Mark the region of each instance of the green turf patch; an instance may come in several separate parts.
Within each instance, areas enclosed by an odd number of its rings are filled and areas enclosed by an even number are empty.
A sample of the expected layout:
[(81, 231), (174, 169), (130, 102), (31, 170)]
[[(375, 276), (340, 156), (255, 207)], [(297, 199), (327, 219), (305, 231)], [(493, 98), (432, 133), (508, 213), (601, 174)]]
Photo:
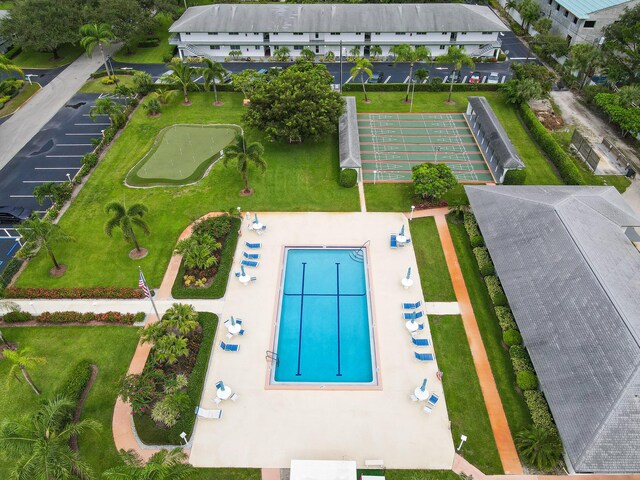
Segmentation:
[(126, 178), (127, 185), (134, 186), (153, 186), (184, 185), (193, 183), (203, 178), (212, 164), (221, 158), (223, 149), (231, 143), (237, 135), (243, 132), (238, 125), (177, 124), (163, 128), (158, 134), (151, 148), (137, 164), (131, 169)]

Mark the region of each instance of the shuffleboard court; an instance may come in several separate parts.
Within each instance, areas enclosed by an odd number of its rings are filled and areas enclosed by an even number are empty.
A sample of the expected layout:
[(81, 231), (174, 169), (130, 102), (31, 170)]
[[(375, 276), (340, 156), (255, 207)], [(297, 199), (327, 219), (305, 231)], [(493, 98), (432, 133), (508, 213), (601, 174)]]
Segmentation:
[(369, 114), (361, 113), (358, 117), (358, 125), (363, 177), (365, 182), (411, 182), (411, 170), (413, 166), (425, 163), (446, 163), (461, 183), (486, 183), (495, 181), (483, 155), (462, 113), (443, 114), (439, 113), (373, 113)]

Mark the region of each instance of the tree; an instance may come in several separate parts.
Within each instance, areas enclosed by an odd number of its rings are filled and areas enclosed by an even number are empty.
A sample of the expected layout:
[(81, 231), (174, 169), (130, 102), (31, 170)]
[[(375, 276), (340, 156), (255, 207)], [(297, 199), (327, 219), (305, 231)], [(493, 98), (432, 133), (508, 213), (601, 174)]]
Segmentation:
[(8, 74), (12, 72), (18, 73), (22, 77), (24, 77), (24, 73), (21, 68), (16, 65), (9, 59), (5, 55), (0, 55), (0, 72), (4, 72)]
[(198, 314), (192, 305), (187, 304), (175, 303), (166, 311), (162, 321), (168, 329), (174, 330), (183, 335), (187, 335), (193, 331), (199, 326), (198, 319)]
[(188, 355), (189, 351), (187, 347), (187, 339), (184, 337), (175, 335), (173, 332), (160, 337), (154, 344), (154, 356), (157, 361), (164, 364), (171, 365), (175, 364), (180, 357)]
[(235, 59), (241, 56), (242, 55), (242, 51), (240, 50), (230, 50), (228, 55), (234, 59)]
[(309, 139), (317, 139), (337, 130), (339, 117), (343, 114), (344, 101), (339, 93), (332, 90), (331, 85), (334, 80), (325, 65), (300, 60), (268, 82), (258, 82), (251, 99), (251, 104), (244, 117), (249, 125), (265, 133), (270, 140), (285, 140), (291, 143), (299, 143)]
[(281, 46), (274, 50), (273, 55), (278, 61), (286, 61), (289, 59), (290, 55), (290, 50), (289, 48), (285, 46)]
[(230, 161), (235, 160), (237, 168), (244, 182), (245, 186), (243, 192), (246, 196), (252, 193), (252, 189), (249, 188), (248, 179), (248, 173), (249, 165), (251, 164), (258, 168), (263, 174), (266, 170), (266, 163), (263, 157), (264, 153), (264, 147), (257, 141), (245, 146), (243, 135), (238, 135), (235, 140), (235, 143), (230, 145), (224, 149), (223, 160), (224, 167), (228, 166)]
[(7, 456), (16, 459), (16, 463), (12, 470), (11, 478), (22, 480), (24, 479), (61, 480), (74, 478), (91, 479), (93, 475), (90, 466), (80, 456), (78, 452), (72, 451), (69, 445), (70, 439), (80, 434), (91, 431), (97, 432), (102, 426), (94, 419), (86, 419), (75, 422), (70, 421), (70, 412), (75, 406), (74, 402), (66, 398), (58, 397), (42, 404), (37, 411), (20, 422), (4, 421), (0, 427), (0, 447)]
[(16, 374), (18, 369), (26, 381), (37, 395), (41, 394), (40, 390), (35, 385), (29, 374), (29, 370), (33, 370), (37, 367), (46, 363), (46, 358), (34, 356), (29, 349), (17, 350), (12, 350), (6, 349), (2, 352), (4, 357), (11, 365), (7, 378), (7, 383), (11, 382), (14, 379), (18, 379)]
[(457, 185), (458, 181), (448, 166), (443, 163), (426, 163), (412, 167), (412, 174), (415, 193), (425, 198), (431, 198), (437, 201), (440, 200), (445, 193)]
[(103, 22), (112, 27), (113, 35), (123, 42), (127, 53), (132, 53), (133, 49), (137, 43), (147, 32), (152, 30), (155, 24), (152, 11), (148, 9), (139, 0), (100, 0), (97, 9), (96, 18), (98, 18)]
[(565, 56), (569, 50), (569, 46), (565, 38), (560, 35), (549, 33), (541, 34), (535, 36), (533, 40), (534, 44), (539, 47), (540, 51), (544, 54), (550, 56), (552, 55), (558, 57)]
[(222, 82), (227, 72), (225, 68), (219, 63), (205, 57), (202, 61), (204, 65), (200, 69), (200, 73), (203, 77), (205, 90), (208, 91), (213, 87), (215, 102), (213, 103), (217, 106), (222, 105), (222, 102), (219, 102), (216, 84), (218, 82)]
[(547, 34), (551, 29), (553, 25), (553, 23), (551, 19), (546, 17), (542, 17), (540, 18), (534, 22), (533, 26), (536, 31), (540, 34)]
[(54, 182), (46, 182), (34, 188), (33, 195), (39, 205), (42, 205), (45, 199), (48, 198), (53, 206), (54, 200), (55, 189), (56, 183)]
[(198, 87), (194, 80), (198, 70), (186, 63), (178, 60), (167, 64), (167, 67), (172, 73), (168, 75), (168, 80), (176, 89), (181, 89), (184, 97), (183, 105), (190, 105), (191, 103), (188, 97), (188, 89), (193, 88), (197, 89)]
[(357, 58), (354, 67), (352, 67), (350, 71), (350, 75), (354, 78), (359, 75), (361, 80), (364, 96), (364, 102), (369, 102), (367, 95), (365, 85), (365, 75), (370, 79), (372, 76), (372, 65), (370, 61), (365, 58)]
[(124, 239), (131, 242), (135, 245), (135, 248), (140, 254), (141, 250), (134, 231), (134, 227), (140, 228), (146, 236), (149, 234), (149, 226), (142, 218), (148, 211), (147, 207), (143, 204), (137, 203), (131, 206), (127, 209), (125, 205), (116, 201), (112, 201), (105, 206), (105, 213), (113, 213), (113, 217), (105, 223), (104, 230), (107, 235), (111, 238), (114, 228), (119, 227), (123, 234)]
[(83, 12), (79, 11), (78, 2), (74, 0), (24, 0), (14, 3), (10, 15), (0, 22), (0, 36), (12, 40), (14, 44), (21, 45), (25, 50), (51, 52), (55, 60), (60, 58), (58, 50), (61, 45), (67, 43), (75, 43), (78, 39), (78, 30), (83, 20)]
[[(413, 69), (415, 63), (425, 61), (431, 57), (431, 53), (427, 47), (423, 46), (419, 46), (414, 48), (409, 45), (404, 44), (399, 46), (395, 63), (400, 62), (408, 62), (410, 66), (409, 71), (409, 79), (413, 80)], [(405, 103), (409, 101), (409, 94), (411, 83), (409, 80), (405, 98)]]
[(142, 95), (147, 95), (153, 86), (153, 79), (151, 75), (147, 72), (137, 71), (133, 74), (132, 79), (134, 87), (134, 91)]
[(640, 106), (640, 86), (639, 84), (624, 86), (618, 90), (618, 94), (620, 101), (621, 105), (627, 108), (636, 107)]
[(544, 429), (533, 427), (517, 434), (516, 439), (516, 445), (527, 463), (534, 466), (539, 470), (544, 471), (550, 470), (558, 464), (561, 458), (563, 449), (558, 435), (548, 429)]
[(522, 22), (522, 27), (528, 32), (529, 25), (534, 22), (540, 17), (541, 13), (541, 8), (539, 3), (535, 0), (522, 0), (517, 6), (517, 10), (521, 16)]
[(65, 233), (59, 226), (39, 217), (33, 213), (32, 216), (21, 222), (17, 229), (19, 233), (29, 248), (24, 249), (24, 255), (30, 255), (38, 248), (44, 247), (53, 263), (55, 271), (60, 271), (61, 267), (58, 262), (53, 252), (52, 244), (59, 242), (73, 241), (73, 238)]
[(232, 75), (232, 83), (233, 87), (237, 90), (242, 91), (245, 99), (249, 99), (251, 95), (255, 89), (258, 83), (263, 80), (256, 70), (252, 69), (246, 69), (238, 73)]
[(369, 52), (370, 52), (370, 56), (374, 58), (377, 58), (382, 55), (382, 47), (378, 45), (373, 45), (372, 47), (371, 45)]
[(586, 43), (581, 43), (572, 46), (569, 52), (569, 58), (573, 67), (579, 70), (582, 77), (580, 85), (582, 89), (587, 81), (595, 72), (595, 71), (601, 64), (602, 59), (599, 47)]
[(100, 24), (88, 24), (84, 25), (79, 29), (81, 37), (80, 44), (85, 50), (88, 56), (91, 57), (96, 46), (99, 47), (102, 57), (104, 66), (108, 76), (115, 74), (112, 72), (110, 73), (104, 52), (104, 46), (109, 45), (111, 41), (115, 39), (115, 36), (110, 26), (104, 22)]
[(356, 45), (349, 50), (349, 55), (353, 61), (356, 61), (360, 56), (360, 46), (358, 46)]
[[(474, 63), (471, 57), (466, 54), (463, 47), (454, 46), (450, 46), (447, 52), (447, 54), (437, 57), (437, 63), (452, 63), (454, 66), (454, 71), (460, 71), (463, 65), (472, 68), (474, 67)], [(451, 98), (454, 80), (452, 73), (451, 78), (449, 95), (447, 103), (451, 103)]]
[(543, 95), (547, 95), (551, 90), (556, 79), (556, 76), (553, 72), (543, 65), (539, 65), (534, 62), (521, 64), (519, 63), (512, 63), (511, 66), (515, 79), (522, 80), (529, 78), (537, 81), (542, 89)]
[(306, 47), (301, 50), (300, 55), (302, 58), (308, 61), (314, 61), (316, 55), (314, 51), (309, 48)]
[(605, 40), (602, 47), (608, 70), (608, 78), (615, 82), (619, 81), (627, 83), (637, 82), (640, 78), (640, 4), (630, 9), (625, 9), (624, 13), (614, 22), (604, 27), (603, 32)]
[(542, 87), (539, 82), (532, 78), (518, 79), (514, 78), (508, 81), (499, 87), (507, 102), (518, 105), (529, 101), (529, 100), (542, 98), (544, 96)]
[(139, 455), (132, 450), (126, 452), (122, 450), (120, 452), (120, 457), (124, 465), (113, 467), (104, 472), (103, 476), (107, 479), (140, 480), (186, 480), (192, 477), (194, 469), (191, 465), (187, 463), (188, 456), (183, 451), (181, 447), (177, 447), (171, 450), (162, 449), (151, 456), (146, 464)]
[(95, 121), (98, 115), (108, 115), (111, 126), (119, 122), (119, 118), (124, 114), (124, 106), (107, 97), (97, 98), (89, 111), (89, 115), (92, 120)]
[(143, 110), (144, 108), (149, 116), (155, 116), (160, 114), (161, 110), (161, 104), (158, 98), (150, 98), (142, 104)]
[(182, 255), (186, 268), (196, 268), (202, 270), (210, 268), (214, 266), (218, 263), (213, 253), (221, 248), (221, 244), (217, 242), (214, 238), (207, 234), (195, 235), (180, 241), (175, 248), (175, 252)]
[(515, 0), (507, 0), (507, 2), (505, 4), (505, 10), (516, 9), (517, 11), (518, 4), (519, 3)]
[(414, 78), (421, 83), (423, 83), (429, 76), (429, 70), (428, 70), (424, 68), (417, 68), (414, 74)]
[(335, 53), (332, 51), (328, 51), (325, 55), (324, 59), (325, 59), (326, 62), (334, 62), (335, 60)]

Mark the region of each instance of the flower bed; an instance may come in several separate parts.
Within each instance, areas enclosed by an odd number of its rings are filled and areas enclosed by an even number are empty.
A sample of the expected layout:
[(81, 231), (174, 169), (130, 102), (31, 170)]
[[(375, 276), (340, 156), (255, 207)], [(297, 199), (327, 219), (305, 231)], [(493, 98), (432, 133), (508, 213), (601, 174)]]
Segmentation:
[(53, 312), (44, 312), (36, 316), (24, 311), (18, 311), (16, 312), (9, 312), (0, 318), (4, 323), (19, 323), (33, 321), (44, 324), (60, 324), (75, 323), (84, 324), (94, 322), (110, 324), (119, 324), (130, 325), (134, 323), (144, 321), (145, 315), (144, 313), (129, 314), (125, 313), (115, 312), (96, 313), (88, 312), (84, 313), (71, 311)]
[(25, 288), (12, 287), (4, 289), (4, 297), (9, 298), (48, 299), (96, 299), (100, 298), (117, 299), (135, 299), (144, 298), (144, 294), (141, 290), (136, 288), (114, 287), (95, 287), (89, 288), (73, 287), (51, 288)]

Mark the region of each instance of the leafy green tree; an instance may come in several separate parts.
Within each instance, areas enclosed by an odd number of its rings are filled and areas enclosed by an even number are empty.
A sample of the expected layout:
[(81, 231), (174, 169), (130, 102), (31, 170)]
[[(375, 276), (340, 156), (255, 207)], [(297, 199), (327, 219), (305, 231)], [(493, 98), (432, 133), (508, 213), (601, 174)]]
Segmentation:
[(232, 82), (234, 89), (243, 93), (245, 99), (249, 99), (258, 84), (264, 81), (255, 69), (246, 69), (238, 73), (232, 75)]
[(144, 95), (148, 94), (151, 89), (153, 85), (153, 78), (149, 73), (141, 71), (137, 71), (133, 74), (132, 79), (133, 83), (135, 92)]
[(188, 355), (187, 340), (185, 337), (175, 335), (174, 333), (169, 333), (159, 338), (154, 344), (154, 356), (157, 361), (164, 364), (171, 365), (175, 364), (179, 358)]
[(148, 462), (145, 463), (139, 455), (132, 450), (126, 452), (122, 450), (120, 452), (120, 457), (124, 465), (116, 466), (105, 471), (103, 475), (105, 479), (142, 480), (186, 480), (190, 478), (194, 475), (194, 467), (187, 463), (188, 456), (183, 451), (181, 447), (177, 447), (171, 450), (161, 450), (152, 455)]
[(187, 335), (199, 327), (198, 318), (198, 314), (192, 305), (179, 303), (175, 303), (166, 312), (161, 322), (169, 329), (174, 330), (183, 335)]
[(535, 0), (522, 0), (517, 6), (517, 10), (521, 16), (522, 22), (521, 26), (528, 32), (529, 25), (534, 22), (540, 17), (541, 13), (541, 8), (539, 3)]
[(230, 50), (229, 52), (229, 56), (233, 59), (235, 59), (241, 56), (242, 55), (242, 51), (240, 50)]
[[(413, 69), (416, 62), (422, 62), (430, 58), (431, 54), (430, 50), (424, 46), (412, 47), (406, 44), (398, 46), (397, 55), (395, 62), (408, 62), (410, 67), (409, 70), (409, 79), (413, 79)], [(409, 81), (407, 85), (407, 89), (405, 98), (405, 102), (409, 102), (409, 96), (411, 81)]]
[[(463, 47), (454, 46), (450, 46), (446, 55), (437, 56), (437, 63), (448, 63), (454, 65), (454, 70), (459, 72), (463, 66), (474, 67), (474, 63), (471, 57), (466, 54)], [(451, 75), (450, 89), (447, 103), (451, 103), (451, 99), (454, 80), (453, 75)]]
[(350, 71), (350, 75), (354, 78), (360, 76), (361, 81), (364, 95), (364, 101), (367, 102), (369, 101), (367, 95), (365, 85), (365, 74), (369, 80), (372, 76), (372, 65), (370, 61), (365, 58), (357, 58), (354, 65)]
[(356, 61), (360, 56), (360, 46), (358, 46), (356, 45), (351, 48), (348, 53), (349, 53), (350, 58), (352, 61)]
[(162, 88), (150, 94), (149, 97), (157, 99), (163, 106), (169, 103), (173, 100), (175, 96), (179, 94), (179, 91), (174, 89), (168, 88)]
[(507, 0), (506, 4), (505, 2), (505, 7), (504, 7), (507, 11), (511, 9), (516, 9), (517, 11), (518, 3), (516, 0)]
[(184, 63), (179, 60), (167, 64), (167, 67), (172, 73), (168, 75), (168, 81), (176, 88), (182, 90), (184, 98), (183, 105), (190, 105), (191, 103), (188, 97), (188, 89), (191, 88), (197, 89), (198, 87), (194, 79), (198, 71), (187, 63)]
[(86, 419), (75, 422), (69, 420), (69, 412), (76, 406), (71, 400), (58, 397), (44, 402), (35, 413), (19, 422), (5, 420), (0, 427), (0, 447), (8, 457), (16, 459), (16, 463), (11, 472), (11, 478), (19, 480), (33, 479), (50, 480), (63, 480), (77, 478), (89, 480), (95, 478), (88, 463), (83, 460), (78, 452), (72, 451), (69, 445), (70, 439), (86, 432), (100, 430), (101, 424), (92, 419)]
[(39, 248), (44, 247), (53, 263), (56, 271), (59, 271), (61, 268), (54, 254), (52, 245), (58, 242), (64, 242), (73, 241), (73, 238), (67, 234), (56, 224), (54, 224), (33, 214), (31, 217), (21, 222), (17, 229), (25, 242), (25, 248), (23, 248), (21, 255), (30, 256)]
[(114, 34), (124, 45), (127, 53), (131, 53), (139, 40), (149, 31), (153, 29), (155, 22), (152, 11), (145, 7), (144, 3), (137, 0), (100, 0), (97, 7), (97, 12), (95, 16), (103, 22), (111, 27)]
[(581, 81), (581, 89), (585, 85), (589, 78), (594, 74), (596, 69), (601, 65), (602, 61), (601, 53), (599, 47), (586, 43), (581, 43), (572, 46), (569, 52), (569, 59), (571, 63), (571, 66), (579, 70), (582, 78)]
[(638, 107), (640, 104), (640, 84), (636, 84), (632, 85), (624, 86), (618, 90), (618, 94), (620, 102), (623, 106), (627, 108)]
[(13, 72), (17, 73), (23, 77), (24, 77), (24, 73), (21, 68), (16, 65), (9, 59), (5, 55), (0, 55), (0, 72), (9, 73)]
[(124, 114), (124, 106), (107, 97), (97, 98), (89, 111), (89, 115), (92, 120), (95, 121), (98, 115), (108, 115), (111, 126), (119, 122), (119, 118)]
[(373, 45), (372, 47), (371, 45), (369, 52), (370, 52), (370, 56), (374, 58), (379, 58), (377, 57), (381, 56), (383, 51), (381, 46), (377, 45)]
[(553, 25), (552, 20), (546, 17), (542, 17), (540, 18), (534, 22), (533, 26), (536, 31), (540, 34), (547, 34), (551, 29)]
[(114, 75), (113, 71), (110, 73), (104, 52), (104, 46), (109, 44), (115, 39), (115, 35), (109, 25), (105, 23), (99, 24), (86, 24), (79, 28), (81, 37), (80, 44), (85, 50), (88, 56), (91, 57), (96, 46), (99, 47), (102, 57), (105, 70), (109, 76)]
[(222, 82), (227, 72), (225, 68), (219, 63), (205, 57), (202, 61), (203, 65), (200, 69), (200, 72), (203, 77), (205, 90), (209, 91), (213, 87), (215, 102), (214, 100), (214, 105), (219, 106), (223, 102), (219, 102), (216, 84), (218, 82)]
[(282, 46), (277, 48), (273, 51), (273, 56), (279, 61), (286, 61), (289, 59), (290, 55), (290, 50), (287, 46)]
[(325, 59), (326, 62), (334, 62), (335, 60), (335, 53), (334, 55), (333, 51), (328, 51), (325, 55), (324, 59)]
[(205, 233), (200, 235), (194, 235), (179, 242), (175, 248), (175, 252), (183, 256), (184, 264), (189, 268), (196, 268), (202, 270), (210, 268), (217, 265), (217, 260), (213, 253), (221, 248), (221, 244), (213, 238)]
[(532, 78), (517, 79), (513, 78), (501, 85), (500, 90), (508, 103), (517, 104), (517, 105), (528, 102), (529, 100), (542, 98), (544, 96), (542, 88), (539, 82)]
[(429, 70), (428, 70), (424, 68), (417, 68), (414, 74), (414, 77), (418, 82), (423, 83), (429, 76)]
[(148, 224), (143, 220), (143, 216), (148, 212), (148, 208), (144, 204), (136, 203), (128, 208), (123, 204), (116, 201), (111, 201), (104, 207), (107, 214), (111, 213), (114, 215), (104, 224), (104, 231), (111, 238), (114, 229), (118, 227), (121, 229), (124, 239), (133, 243), (137, 251), (141, 253), (141, 249), (134, 231), (134, 227), (139, 228), (147, 236), (150, 231)]
[(150, 98), (142, 104), (142, 108), (146, 110), (148, 115), (152, 116), (159, 115), (161, 111), (161, 104), (158, 98)]
[(602, 46), (608, 70), (608, 78), (613, 81), (621, 81), (627, 83), (632, 83), (640, 81), (640, 4), (630, 9), (626, 9), (622, 15), (614, 22), (606, 26), (603, 30), (604, 42)]
[(560, 462), (563, 450), (559, 436), (548, 429), (533, 427), (516, 434), (516, 444), (521, 454), (527, 463), (542, 471), (548, 471), (554, 468)]
[(0, 37), (11, 38), (14, 43), (20, 45), (26, 50), (51, 52), (55, 60), (60, 58), (58, 50), (61, 45), (68, 43), (75, 43), (78, 39), (78, 30), (83, 21), (84, 14), (78, 7), (78, 2), (74, 0), (23, 0), (14, 3), (10, 15), (0, 22)]
[(316, 55), (314, 51), (309, 48), (306, 47), (301, 50), (300, 55), (302, 58), (308, 61), (314, 61)]
[(248, 179), (248, 170), (250, 164), (256, 167), (263, 173), (266, 171), (266, 162), (264, 159), (264, 147), (258, 142), (253, 142), (245, 146), (244, 137), (241, 135), (237, 135), (235, 142), (224, 149), (223, 162), (225, 168), (231, 161), (236, 160), (236, 166), (244, 182), (245, 186), (243, 193), (247, 195), (252, 193), (252, 189), (249, 188)]
[(446, 164), (442, 163), (432, 164), (434, 163), (426, 163), (412, 167), (412, 174), (415, 194), (420, 195), (424, 198), (431, 198), (437, 201), (441, 199), (447, 192), (456, 186), (458, 182), (451, 170)]
[(26, 348), (22, 350), (15, 349), (17, 350), (6, 349), (2, 352), (4, 359), (8, 361), (11, 365), (7, 377), (7, 383), (9, 383), (15, 379), (20, 380), (17, 376), (17, 370), (19, 370), (26, 381), (37, 395), (42, 394), (36, 386), (30, 376), (29, 370), (33, 370), (39, 366), (46, 363), (46, 359), (43, 357), (34, 356), (30, 350)]
[(624, 136), (630, 134), (637, 136), (640, 132), (640, 109), (633, 107), (630, 108), (623, 105), (622, 100), (619, 94), (607, 93), (600, 93), (594, 96), (595, 103), (605, 112), (611, 121), (619, 125)]
[(42, 205), (45, 199), (48, 198), (53, 206), (54, 199), (53, 201), (54, 197), (56, 182), (46, 182), (34, 188), (33, 195), (40, 206)]
[(285, 140), (291, 143), (299, 143), (309, 139), (318, 139), (336, 130), (339, 118), (343, 113), (344, 101), (339, 93), (332, 90), (331, 85), (334, 79), (325, 66), (300, 60), (268, 82), (259, 82), (251, 98), (251, 104), (244, 117), (249, 125), (265, 133), (270, 140)]
[(517, 63), (512, 63), (511, 68), (516, 79), (521, 80), (529, 78), (536, 80), (540, 85), (544, 95), (548, 94), (551, 90), (557, 76), (549, 69), (543, 65), (539, 65), (532, 62), (523, 64)]
[(570, 49), (565, 37), (551, 33), (547, 33), (545, 34), (540, 34), (535, 36), (533, 42), (540, 50), (544, 54), (550, 56), (550, 55), (557, 56), (565, 56)]

